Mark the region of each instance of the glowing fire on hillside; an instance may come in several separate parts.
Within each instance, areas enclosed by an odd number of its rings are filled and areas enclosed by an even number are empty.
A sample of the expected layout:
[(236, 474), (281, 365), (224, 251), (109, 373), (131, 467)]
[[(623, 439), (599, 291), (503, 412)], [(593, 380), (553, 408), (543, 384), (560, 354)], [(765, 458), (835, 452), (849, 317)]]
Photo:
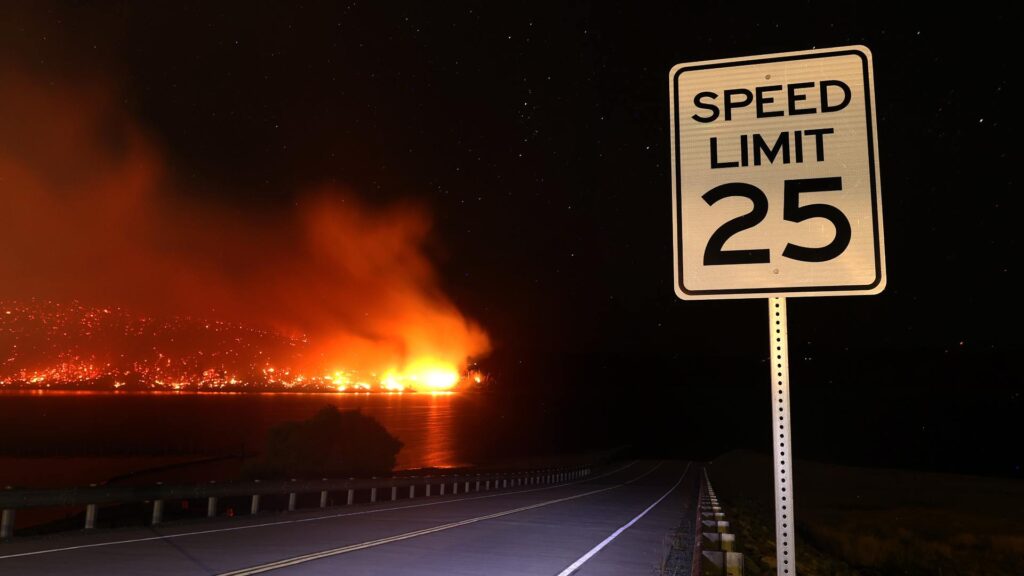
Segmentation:
[[(349, 189), (335, 184), (280, 191), (259, 203), (241, 191), (222, 191), (168, 157), (143, 125), (127, 114), (114, 83), (93, 77), (69, 86), (66, 79), (40, 78), (0, 57), (0, 184), (4, 223), (0, 228), (0, 303), (12, 303), (0, 312), (0, 384), (106, 381), (113, 387), (222, 388), (260, 385), (340, 390), (452, 390), (469, 377), (469, 360), (489, 352), (489, 337), (477, 323), (463, 315), (444, 292), (426, 247), (431, 241), (431, 218), (426, 207), (410, 201), (366, 201)], [(114, 303), (131, 313), (94, 305)]]
[(314, 347), (306, 337), (288, 337), (273, 331), (253, 328), (242, 324), (190, 318), (157, 319), (130, 314), (118, 308), (91, 308), (77, 303), (31, 302), (0, 302), (0, 348), (6, 352), (0, 360), (0, 389), (61, 389), (195, 391), (251, 391), (390, 392), (448, 392), (483, 382), (480, 371), (440, 359), (414, 358), (407, 365), (366, 372), (335, 366), (315, 366)]

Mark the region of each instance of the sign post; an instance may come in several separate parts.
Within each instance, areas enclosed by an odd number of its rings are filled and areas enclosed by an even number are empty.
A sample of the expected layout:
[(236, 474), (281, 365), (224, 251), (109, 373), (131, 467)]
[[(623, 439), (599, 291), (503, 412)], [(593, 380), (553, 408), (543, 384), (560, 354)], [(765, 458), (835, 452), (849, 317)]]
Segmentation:
[(830, 296), (879, 294), (886, 282), (871, 53), (865, 46), (853, 46), (678, 64), (670, 73), (674, 279), (676, 295), (685, 300), (767, 298), (769, 303), (778, 575), (796, 575), (786, 301), (787, 297)]
[(793, 514), (793, 488), (791, 451), (789, 387), (788, 335), (786, 305), (786, 297), (774, 297), (769, 299), (769, 320), (773, 382), (772, 397), (776, 526), (776, 541), (778, 574), (795, 574), (796, 559)]

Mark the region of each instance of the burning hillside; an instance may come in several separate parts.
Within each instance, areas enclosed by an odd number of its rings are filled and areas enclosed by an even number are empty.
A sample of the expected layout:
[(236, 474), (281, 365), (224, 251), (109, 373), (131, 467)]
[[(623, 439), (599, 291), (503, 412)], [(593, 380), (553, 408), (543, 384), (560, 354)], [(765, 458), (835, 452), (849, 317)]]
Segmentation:
[[(12, 302), (1, 317), (0, 377), (5, 385), (86, 382), (148, 387), (308, 386), (314, 389), (367, 388), (437, 390), (455, 387), (469, 359), (489, 352), (487, 334), (447, 297), (425, 247), (431, 240), (431, 218), (425, 205), (400, 201), (366, 201), (342, 185), (315, 186), (280, 191), (272, 202), (250, 203), (248, 195), (221, 193), (172, 160), (147, 128), (126, 112), (115, 85), (100, 78), (42, 78), (0, 59), (0, 213), (0, 301)], [(90, 308), (69, 302), (108, 303), (146, 315), (132, 316), (116, 308)], [(211, 323), (195, 317), (222, 319)]]
[(406, 371), (364, 372), (330, 365), (327, 359), (317, 356), (308, 337), (291, 337), (238, 323), (183, 317), (165, 319), (134, 315), (118, 308), (93, 308), (76, 303), (68, 304), (39, 301), (15, 302), (0, 302), (0, 349), (6, 352), (0, 360), (0, 389), (30, 389), (248, 391), (279, 390), (336, 392), (411, 391), (443, 391), (452, 389), (465, 380), (480, 380), (477, 373), (460, 373), (457, 368), (440, 362), (413, 364)]

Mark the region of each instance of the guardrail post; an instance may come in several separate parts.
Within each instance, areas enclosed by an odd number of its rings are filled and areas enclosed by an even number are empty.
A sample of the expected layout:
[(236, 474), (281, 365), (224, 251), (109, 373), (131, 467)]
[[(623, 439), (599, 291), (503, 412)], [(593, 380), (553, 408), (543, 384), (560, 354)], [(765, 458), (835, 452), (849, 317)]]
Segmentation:
[(440, 485), (440, 489), (439, 490), (441, 496), (444, 496), (445, 494), (446, 487), (446, 483), (444, 482), (443, 481)]
[(251, 502), (250, 513), (254, 515), (258, 514), (260, 505), (260, 494), (253, 494), (251, 498)]
[(377, 499), (377, 488), (372, 486), (370, 496), (370, 501), (371, 503), (375, 503)]
[(291, 491), (288, 498), (288, 511), (290, 512), (295, 511), (296, 507), (297, 493)]
[(5, 539), (13, 537), (16, 509), (4, 509), (0, 518), (0, 539)]
[(454, 481), (453, 484), (453, 495), (457, 495), (459, 492), (459, 485), (458, 481)]
[(320, 493), (320, 508), (322, 509), (327, 507), (328, 495), (328, 491), (323, 489)]
[(208, 497), (207, 510), (207, 517), (215, 517), (217, 514), (217, 497), (212, 496)]
[(353, 505), (354, 501), (354, 489), (350, 488), (347, 492), (347, 505)]
[(475, 483), (475, 491), (478, 492), (480, 491), (480, 481), (478, 478)]
[(410, 485), (409, 488), (409, 499), (413, 499), (415, 496), (415, 485)]
[(84, 527), (87, 531), (95, 528), (95, 525), (97, 513), (97, 504), (88, 504), (86, 508), (85, 523)]
[(485, 483), (485, 491), (489, 491), (490, 489), (490, 480), (486, 480)]
[(396, 502), (397, 498), (397, 486), (392, 486), (391, 491), (391, 500)]
[(157, 525), (162, 522), (163, 514), (164, 500), (158, 499), (153, 501), (153, 505), (151, 521), (151, 525)]

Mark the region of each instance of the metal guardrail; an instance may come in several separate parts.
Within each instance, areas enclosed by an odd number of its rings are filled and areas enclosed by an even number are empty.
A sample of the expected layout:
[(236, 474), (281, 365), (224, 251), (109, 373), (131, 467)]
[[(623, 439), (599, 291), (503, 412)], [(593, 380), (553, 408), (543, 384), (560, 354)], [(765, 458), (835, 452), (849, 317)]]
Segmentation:
[(721, 506), (705, 469), (700, 496), (700, 514), (698, 527), (700, 556), (695, 555), (694, 562), (697, 566), (697, 573), (703, 576), (743, 576), (744, 560), (742, 553), (735, 551), (736, 543), (735, 535), (730, 531), (730, 524)]
[(217, 516), (219, 498), (250, 497), (250, 515), (259, 514), (261, 496), (288, 494), (288, 511), (296, 510), (298, 494), (320, 493), (319, 508), (327, 508), (329, 492), (346, 492), (346, 505), (354, 504), (356, 491), (369, 490), (369, 502), (377, 502), (380, 490), (392, 501), (398, 500), (399, 489), (407, 489), (407, 498), (444, 496), (449, 489), (452, 494), (498, 490), (523, 486), (554, 484), (581, 479), (591, 475), (591, 465), (523, 471), (444, 475), (396, 476), (383, 478), (343, 479), (211, 482), (202, 484), (133, 486), (95, 485), (62, 489), (0, 489), (0, 538), (13, 538), (16, 511), (20, 509), (54, 507), (85, 507), (84, 529), (95, 529), (99, 505), (135, 503), (152, 503), (151, 525), (160, 524), (163, 520), (164, 501), (207, 499), (207, 517)]

